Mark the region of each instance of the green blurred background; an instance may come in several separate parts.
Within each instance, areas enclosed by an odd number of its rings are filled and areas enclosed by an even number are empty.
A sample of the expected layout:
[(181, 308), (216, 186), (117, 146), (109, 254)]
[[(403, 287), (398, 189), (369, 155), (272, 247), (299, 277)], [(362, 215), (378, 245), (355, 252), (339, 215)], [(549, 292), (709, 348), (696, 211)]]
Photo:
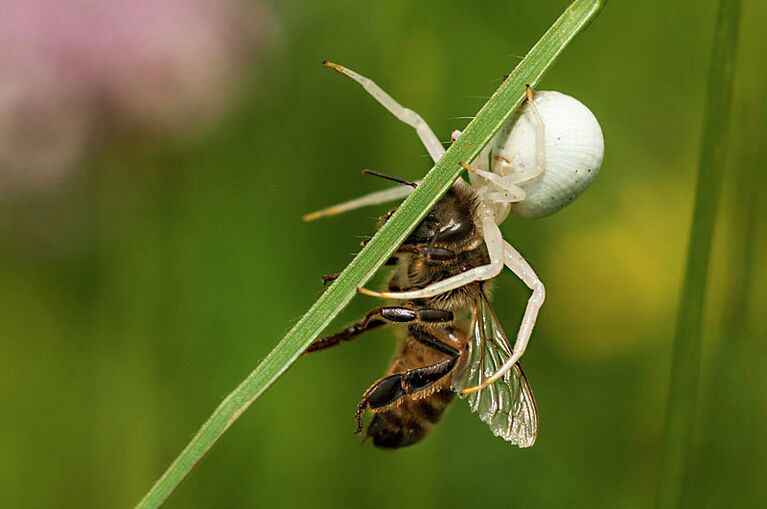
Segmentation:
[[(127, 507), (136, 503), (227, 393), (249, 373), (323, 290), (319, 276), (343, 269), (385, 206), (305, 225), (299, 218), (307, 212), (387, 185), (359, 174), (366, 167), (414, 179), (428, 171), (429, 161), (412, 130), (392, 118), (357, 87), (319, 65), (329, 58), (372, 77), (395, 97), (422, 114), (445, 140), (470, 117), (568, 4), (567, 0), (468, 2), (316, 2), (304, 0), (259, 5), (259, 49), (241, 58), (226, 107), (192, 137), (108, 125), (66, 175), (40, 191), (4, 189), (0, 198), (0, 488), (4, 507)], [(540, 436), (534, 448), (523, 451), (501, 442), (459, 401), (423, 444), (393, 453), (377, 450), (353, 435), (353, 411), (362, 391), (385, 370), (395, 345), (390, 332), (381, 331), (364, 340), (298, 362), (238, 422), (170, 499), (169, 507), (594, 507), (647, 507), (654, 504), (673, 333), (688, 236), (716, 1), (689, 4), (656, 1), (611, 3), (562, 56), (538, 87), (570, 93), (588, 105), (600, 120), (607, 144), (601, 177), (583, 197), (557, 215), (537, 221), (507, 220), (502, 229), (544, 280), (549, 295), (524, 363), (540, 408)], [(730, 152), (711, 269), (702, 381), (687, 504), (691, 507), (751, 507), (767, 499), (767, 377), (764, 322), (758, 319), (767, 302), (765, 168), (765, 3), (746, 0), (742, 20)], [(509, 331), (521, 317), (528, 291), (508, 272), (499, 278), (494, 306)], [(357, 297), (334, 325), (337, 329), (365, 312), (374, 301)]]

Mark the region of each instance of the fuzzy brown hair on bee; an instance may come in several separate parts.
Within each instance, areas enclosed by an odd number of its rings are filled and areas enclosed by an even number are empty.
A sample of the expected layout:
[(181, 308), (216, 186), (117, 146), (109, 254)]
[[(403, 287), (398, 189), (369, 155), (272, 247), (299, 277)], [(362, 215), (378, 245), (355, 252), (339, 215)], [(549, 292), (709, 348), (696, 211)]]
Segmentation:
[[(364, 394), (355, 414), (358, 434), (362, 429), (362, 414), (368, 410), (374, 415), (366, 433), (377, 447), (398, 448), (419, 442), (439, 420), (454, 396), (454, 386), (466, 367), (469, 331), (460, 318), (471, 313), (477, 300), (483, 297), (486, 283), (477, 281), (429, 298), (402, 302), (399, 306), (387, 306), (374, 309), (359, 322), (338, 333), (316, 341), (307, 351), (318, 351), (352, 339), (371, 329), (387, 324), (405, 324), (404, 336), (386, 376), (375, 382)], [(476, 201), (471, 188), (458, 183), (447, 192), (396, 251), (394, 258), (396, 267), (388, 283), (389, 291), (404, 291), (421, 288), (489, 262), (476, 209)], [(381, 222), (386, 221), (391, 214), (387, 214)]]
[[(578, 100), (557, 92), (537, 93), (528, 85), (524, 104), (472, 161), (458, 163), (468, 174), (468, 183), (459, 179), (399, 249), (392, 261), (398, 266), (387, 291), (358, 290), (367, 296), (400, 301), (401, 305), (374, 309), (360, 322), (340, 333), (320, 340), (309, 348), (314, 351), (355, 337), (365, 331), (388, 323), (407, 323), (406, 340), (440, 352), (432, 364), (416, 367), (400, 366), (404, 371), (389, 374), (366, 391), (357, 413), (358, 423), (365, 410), (381, 416), (388, 411), (438, 392), (438, 388), (451, 385), (497, 436), (523, 448), (534, 444), (538, 428), (537, 413), (532, 393), (519, 363), (527, 348), (546, 294), (544, 284), (524, 257), (503, 236), (500, 226), (512, 211), (524, 218), (542, 217), (563, 208), (588, 187), (597, 174), (603, 158), (604, 142), (596, 117)], [(506, 267), (531, 290), (513, 345), (506, 335), (485, 294), (487, 282), (501, 274)], [(354, 80), (395, 117), (413, 128), (435, 164), (448, 153), (440, 140), (419, 113), (400, 104), (372, 80), (344, 66), (325, 61), (324, 65)], [(308, 221), (405, 198), (419, 183), (377, 174), (406, 186), (377, 191), (303, 216)], [(449, 326), (465, 332), (462, 349), (436, 337)], [(457, 326), (454, 312), (468, 309), (472, 318), (467, 327)], [(454, 130), (450, 139), (457, 143), (463, 133)], [(405, 346), (400, 355), (409, 356), (411, 349)], [(425, 317), (442, 317), (444, 321), (431, 321)], [(418, 330), (432, 335), (417, 336)]]

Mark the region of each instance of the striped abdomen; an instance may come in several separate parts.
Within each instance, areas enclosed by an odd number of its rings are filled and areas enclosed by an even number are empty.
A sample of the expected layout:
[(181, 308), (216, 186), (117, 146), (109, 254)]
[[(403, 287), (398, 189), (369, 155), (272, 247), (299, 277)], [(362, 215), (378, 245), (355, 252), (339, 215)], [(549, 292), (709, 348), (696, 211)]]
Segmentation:
[[(394, 405), (374, 411), (374, 416), (367, 429), (367, 435), (372, 439), (375, 446), (394, 449), (414, 444), (424, 438), (432, 427), (439, 421), (448, 405), (454, 397), (454, 393), (450, 387), (452, 377), (450, 373), (431, 387), (417, 394), (403, 396)], [(445, 359), (443, 355), (418, 343), (408, 336), (405, 340), (396, 358), (389, 369), (388, 374), (401, 373), (411, 369), (421, 367)]]

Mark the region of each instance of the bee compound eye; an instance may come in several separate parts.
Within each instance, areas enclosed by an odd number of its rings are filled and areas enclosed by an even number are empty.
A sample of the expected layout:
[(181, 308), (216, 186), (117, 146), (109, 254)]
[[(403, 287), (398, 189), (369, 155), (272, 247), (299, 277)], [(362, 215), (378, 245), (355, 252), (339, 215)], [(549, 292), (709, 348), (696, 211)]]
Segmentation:
[(424, 253), (428, 259), (436, 261), (446, 261), (454, 259), (457, 255), (453, 251), (448, 249), (437, 247), (430, 247), (425, 248)]

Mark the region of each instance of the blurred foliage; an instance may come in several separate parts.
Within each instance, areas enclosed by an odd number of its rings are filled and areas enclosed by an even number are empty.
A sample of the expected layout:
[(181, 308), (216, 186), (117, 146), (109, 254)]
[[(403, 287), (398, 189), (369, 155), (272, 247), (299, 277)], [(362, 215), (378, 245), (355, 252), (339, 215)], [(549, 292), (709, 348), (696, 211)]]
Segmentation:
[[(502, 76), (565, 8), (567, 1), (471, 3), (413, 2), (284, 1), (274, 6), (274, 40), (253, 68), (230, 113), (201, 137), (170, 142), (117, 134), (68, 181), (40, 195), (4, 196), (0, 202), (0, 490), (6, 507), (126, 507), (136, 502), (219, 402), (259, 361), (322, 290), (318, 276), (342, 269), (383, 210), (370, 210), (312, 224), (299, 222), (303, 213), (383, 186), (358, 174), (367, 167), (417, 179), (430, 165), (415, 136), (356, 88), (321, 67), (327, 57), (373, 77), (403, 103), (419, 111), (445, 139), (480, 107)], [(459, 401), (422, 445), (393, 453), (381, 452), (353, 437), (353, 410), (362, 391), (385, 370), (394, 345), (387, 331), (298, 363), (240, 420), (170, 500), (170, 507), (288, 507), (509, 506), (537, 507), (586, 506), (645, 507), (654, 503), (671, 345), (692, 203), (715, 2), (704, 0), (692, 7), (654, 1), (609, 3), (596, 23), (574, 42), (541, 84), (581, 98), (601, 120), (607, 149), (603, 172), (591, 190), (563, 212), (539, 221), (508, 220), (503, 230), (546, 282), (549, 297), (524, 364), (538, 401), (542, 428), (537, 446), (524, 452), (502, 443)], [(731, 149), (711, 269), (699, 418), (697, 422), (690, 507), (751, 506), (765, 498), (767, 387), (765, 324), (757, 319), (767, 303), (765, 173), (766, 102), (763, 57), (765, 3), (745, 2), (741, 31)], [(493, 302), (509, 330), (521, 316), (528, 291), (509, 274), (500, 277)], [(338, 327), (364, 313), (374, 302), (358, 297), (337, 323)]]

